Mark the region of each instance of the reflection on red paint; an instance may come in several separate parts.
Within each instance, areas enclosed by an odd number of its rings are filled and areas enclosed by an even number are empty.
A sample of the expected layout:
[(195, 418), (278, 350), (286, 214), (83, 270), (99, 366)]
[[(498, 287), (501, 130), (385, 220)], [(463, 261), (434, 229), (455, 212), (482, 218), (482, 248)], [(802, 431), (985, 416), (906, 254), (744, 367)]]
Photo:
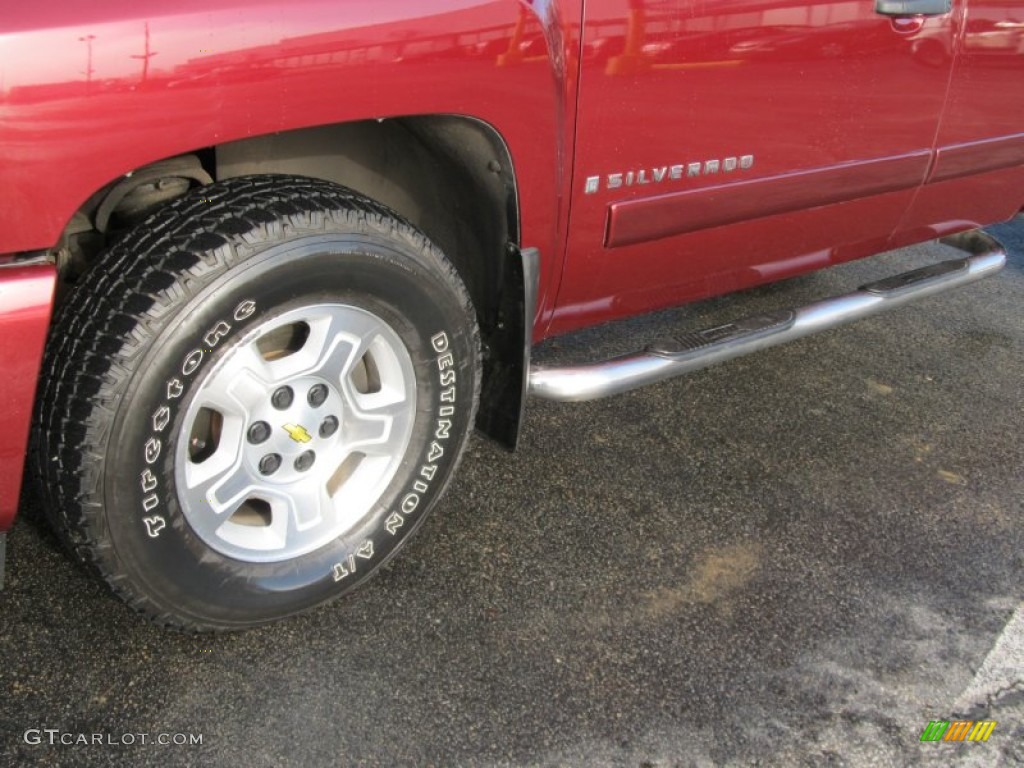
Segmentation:
[(51, 308), (56, 271), (53, 266), (7, 267), (0, 271), (0, 368), (3, 372), (3, 382), (0, 386), (0, 531), (6, 530), (12, 522), (17, 505), (34, 395)]

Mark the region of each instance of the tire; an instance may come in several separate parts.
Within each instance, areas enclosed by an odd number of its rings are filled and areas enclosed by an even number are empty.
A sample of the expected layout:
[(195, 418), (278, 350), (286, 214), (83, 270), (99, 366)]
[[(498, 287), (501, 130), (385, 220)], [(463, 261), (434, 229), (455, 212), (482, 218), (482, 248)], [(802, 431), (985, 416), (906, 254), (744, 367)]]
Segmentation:
[(188, 631), (232, 630), (262, 624), (312, 608), (352, 590), (392, 557), (422, 522), (445, 489), (468, 441), (479, 394), (479, 335), (471, 302), (454, 268), (428, 239), (392, 211), (343, 187), (300, 177), (255, 175), (203, 187), (161, 209), (103, 255), (57, 313), (49, 341), (36, 417), (35, 454), (47, 513), (62, 539), (128, 603), (160, 624)]

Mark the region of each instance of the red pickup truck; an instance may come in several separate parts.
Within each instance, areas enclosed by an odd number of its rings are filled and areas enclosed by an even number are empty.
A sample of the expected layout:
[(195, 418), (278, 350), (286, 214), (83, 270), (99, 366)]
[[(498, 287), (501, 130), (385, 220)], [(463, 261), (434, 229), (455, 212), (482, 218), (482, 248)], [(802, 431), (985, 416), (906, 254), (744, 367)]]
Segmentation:
[[(1006, 259), (999, 245), (976, 228), (1014, 216), (1024, 205), (1024, 0), (381, 0), (371, 3), (319, 0), (100, 0), (7, 5), (0, 20), (0, 422), (0, 532), (13, 523), (26, 456), (59, 536), (124, 599), (160, 624), (193, 631), (243, 628), (309, 609), (356, 587), (398, 551), (445, 491), (472, 428), (514, 448), (527, 394), (572, 402), (617, 393), (820, 330), (993, 274)], [(733, 291), (937, 237), (960, 251), (947, 260), (804, 306), (654, 341), (634, 354), (572, 367), (530, 366), (530, 346), (554, 334)]]

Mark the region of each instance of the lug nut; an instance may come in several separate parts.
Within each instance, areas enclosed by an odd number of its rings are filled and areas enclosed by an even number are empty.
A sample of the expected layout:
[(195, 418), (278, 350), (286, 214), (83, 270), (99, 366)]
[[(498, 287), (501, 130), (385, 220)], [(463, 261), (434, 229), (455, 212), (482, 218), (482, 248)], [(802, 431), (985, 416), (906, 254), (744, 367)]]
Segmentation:
[(251, 425), (248, 431), (248, 441), (252, 444), (259, 444), (265, 442), (271, 436), (271, 428), (265, 421), (257, 421)]
[(319, 428), (319, 434), (321, 438), (327, 438), (334, 434), (337, 431), (339, 423), (338, 419), (332, 415), (328, 415), (322, 422)]
[(275, 453), (271, 453), (264, 456), (259, 463), (259, 470), (262, 475), (270, 475), (274, 473), (279, 469), (281, 462), (281, 456)]
[(313, 464), (315, 460), (315, 455), (314, 451), (310, 450), (304, 452), (297, 457), (294, 462), (294, 468), (300, 472), (308, 470)]
[(293, 401), (294, 394), (291, 388), (287, 386), (282, 386), (273, 392), (271, 399), (272, 406), (280, 411), (290, 407)]
[(309, 404), (313, 407), (318, 407), (324, 403), (328, 396), (328, 390), (326, 386), (322, 384), (316, 384), (309, 390), (307, 398)]

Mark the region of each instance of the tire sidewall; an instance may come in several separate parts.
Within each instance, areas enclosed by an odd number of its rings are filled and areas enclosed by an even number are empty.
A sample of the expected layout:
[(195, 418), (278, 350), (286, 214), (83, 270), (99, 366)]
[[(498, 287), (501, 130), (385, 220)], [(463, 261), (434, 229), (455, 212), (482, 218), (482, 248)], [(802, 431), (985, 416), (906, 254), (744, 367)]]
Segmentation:
[[(222, 626), (260, 623), (296, 613), (352, 589), (388, 560), (420, 524), (447, 484), (471, 427), (477, 381), (477, 348), (471, 320), (457, 294), (424, 255), (401, 241), (374, 234), (339, 234), (292, 238), (255, 251), (225, 269), (164, 319), (146, 346), (117, 410), (105, 461), (104, 490), (107, 531), (122, 569), (141, 585), (150, 598), (170, 611)], [(181, 510), (175, 483), (174, 460), (182, 424), (190, 402), (204, 377), (254, 329), (281, 313), (305, 305), (326, 302), (346, 304), (372, 312), (391, 326), (406, 345), (416, 376), (416, 413), (408, 449), (385, 493), (359, 522), (322, 548), (293, 559), (266, 563), (244, 562), (218, 553), (194, 533)]]

